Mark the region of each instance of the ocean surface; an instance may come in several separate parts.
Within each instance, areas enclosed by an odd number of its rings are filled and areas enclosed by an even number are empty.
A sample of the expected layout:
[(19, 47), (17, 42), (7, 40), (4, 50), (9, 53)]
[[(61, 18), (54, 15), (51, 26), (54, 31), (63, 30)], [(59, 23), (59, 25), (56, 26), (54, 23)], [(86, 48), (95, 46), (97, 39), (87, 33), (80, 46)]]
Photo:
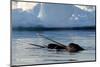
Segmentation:
[[(11, 47), (12, 51), (12, 55), (11, 62), (12, 60), (12, 65), (25, 65), (36, 64), (40, 64), (57, 63), (64, 63), (62, 62), (67, 63), (71, 62), (86, 61), (94, 61), (95, 59), (95, 31), (83, 30), (85, 31), (81, 30), (65, 30), (63, 31), (43, 31), (39, 32), (33, 31), (12, 31), (12, 49)], [(48, 45), (49, 43), (53, 43), (53, 42), (42, 37), (37, 34), (39, 33), (56, 41), (61, 43), (65, 45), (69, 45), (68, 44), (73, 42), (74, 43), (78, 44), (86, 50), (75, 53), (70, 53), (66, 51), (59, 51), (59, 52), (54, 49), (41, 48), (36, 46), (30, 45), (31, 43), (34, 44), (44, 46)]]

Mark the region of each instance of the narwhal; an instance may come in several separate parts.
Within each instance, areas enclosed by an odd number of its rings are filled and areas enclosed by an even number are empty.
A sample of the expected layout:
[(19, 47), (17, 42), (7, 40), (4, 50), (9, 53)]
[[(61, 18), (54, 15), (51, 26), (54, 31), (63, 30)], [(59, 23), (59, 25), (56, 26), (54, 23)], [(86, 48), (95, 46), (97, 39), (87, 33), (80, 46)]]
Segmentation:
[[(35, 46), (37, 46), (42, 48), (48, 48), (48, 49), (56, 49), (57, 51), (65, 50), (69, 52), (78, 52), (83, 50), (85, 50), (84, 48), (81, 47), (81, 46), (79, 46), (79, 44), (76, 44), (76, 43), (69, 43), (68, 46), (65, 45), (58, 42), (47, 37), (42, 35), (39, 35), (42, 36), (44, 38), (47, 39), (55, 43), (49, 43), (49, 44), (47, 44), (47, 46), (40, 46), (40, 45), (36, 45), (36, 44), (30, 44)], [(56, 44), (55, 44), (56, 43)]]

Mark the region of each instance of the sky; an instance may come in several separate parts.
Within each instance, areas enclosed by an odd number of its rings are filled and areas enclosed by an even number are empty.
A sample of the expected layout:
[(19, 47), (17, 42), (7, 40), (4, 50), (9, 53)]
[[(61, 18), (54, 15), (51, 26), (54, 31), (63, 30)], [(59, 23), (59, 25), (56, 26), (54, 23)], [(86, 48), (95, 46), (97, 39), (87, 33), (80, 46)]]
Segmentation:
[(12, 9), (16, 9), (21, 8), (21, 9), (26, 11), (31, 9), (34, 8), (34, 5), (35, 7), (37, 3), (33, 3), (29, 2), (31, 3), (23, 2), (12, 2)]

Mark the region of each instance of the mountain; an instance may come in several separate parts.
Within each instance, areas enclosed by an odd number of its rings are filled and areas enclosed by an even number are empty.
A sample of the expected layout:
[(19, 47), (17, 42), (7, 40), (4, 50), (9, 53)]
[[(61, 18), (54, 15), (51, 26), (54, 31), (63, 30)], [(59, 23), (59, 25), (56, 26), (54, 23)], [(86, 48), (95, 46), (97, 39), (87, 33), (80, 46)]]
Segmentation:
[(36, 26), (40, 24), (41, 20), (35, 16), (30, 12), (26, 11), (22, 11), (22, 9), (14, 9), (12, 12), (12, 26), (15, 27), (32, 27)]
[(24, 11), (20, 8), (21, 9), (17, 8), (19, 9), (13, 9), (12, 12), (12, 26), (15, 27), (36, 27), (40, 25), (40, 26), (45, 27), (76, 27), (91, 26), (95, 26), (95, 10), (91, 11), (87, 11), (79, 8), (74, 5), (57, 4), (56, 4), (40, 3), (38, 4), (34, 7), (34, 8), (30, 10)]

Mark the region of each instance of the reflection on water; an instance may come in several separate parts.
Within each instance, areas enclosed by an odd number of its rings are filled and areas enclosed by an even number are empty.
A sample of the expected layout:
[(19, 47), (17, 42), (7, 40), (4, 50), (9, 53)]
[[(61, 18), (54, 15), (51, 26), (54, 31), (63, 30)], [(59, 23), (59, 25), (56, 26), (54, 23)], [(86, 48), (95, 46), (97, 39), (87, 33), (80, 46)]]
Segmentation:
[(22, 65), (33, 64), (37, 64), (54, 63), (68, 62), (85, 61), (91, 61), (95, 60), (95, 31), (81, 31), (77, 30), (79, 31), (47, 31), (41, 32), (41, 34), (53, 39), (54, 40), (55, 40), (63, 44), (67, 45), (72, 42), (75, 43), (79, 44), (81, 46), (85, 49), (86, 49), (86, 50), (76, 53), (71, 53), (64, 51), (58, 52), (54, 49), (41, 48), (39, 47), (30, 45), (30, 43), (36, 44), (39, 45), (45, 46), (50, 43), (52, 43), (52, 41), (50, 41), (42, 37), (38, 36), (37, 37), (37, 32), (27, 31), (13, 31), (12, 36), (12, 65)]

